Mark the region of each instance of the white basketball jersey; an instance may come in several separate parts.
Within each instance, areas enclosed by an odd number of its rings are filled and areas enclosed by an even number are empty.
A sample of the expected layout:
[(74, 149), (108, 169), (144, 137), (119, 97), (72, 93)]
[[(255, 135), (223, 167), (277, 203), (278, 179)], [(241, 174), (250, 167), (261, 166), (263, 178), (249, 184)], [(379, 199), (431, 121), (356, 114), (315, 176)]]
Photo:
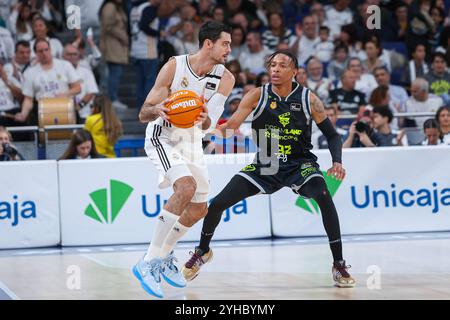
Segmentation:
[[(188, 155), (192, 154), (196, 155), (197, 159), (203, 157), (202, 140), (204, 133), (197, 125), (190, 128), (177, 128), (161, 118), (158, 118), (147, 125), (146, 136), (155, 148), (160, 141), (162, 145), (167, 144), (174, 144), (173, 148), (179, 152), (183, 153), (183, 157), (191, 158), (192, 163), (197, 161)], [(201, 77), (195, 74), (190, 65), (188, 59), (188, 54), (174, 57), (176, 61), (176, 71), (170, 89), (169, 95), (174, 92), (181, 90), (190, 90), (205, 98), (206, 103), (217, 92), (225, 67), (221, 64), (217, 64), (205, 75)], [(221, 108), (221, 113), (223, 110), (223, 106), (216, 106), (208, 105), (208, 108), (211, 113), (211, 108)]]

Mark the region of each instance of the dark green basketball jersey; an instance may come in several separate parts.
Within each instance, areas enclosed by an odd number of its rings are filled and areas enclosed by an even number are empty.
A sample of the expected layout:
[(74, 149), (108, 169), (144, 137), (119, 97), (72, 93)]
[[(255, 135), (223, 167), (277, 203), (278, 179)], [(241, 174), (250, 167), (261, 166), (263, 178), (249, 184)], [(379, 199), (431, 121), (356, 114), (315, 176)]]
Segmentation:
[(301, 160), (309, 160), (316, 161), (317, 157), (310, 151), (313, 147), (311, 141), (311, 124), (312, 122), (310, 104), (309, 89), (301, 86), (297, 82), (293, 82), (291, 93), (286, 97), (281, 97), (273, 92), (271, 82), (261, 87), (261, 95), (258, 104), (253, 113), (252, 128), (255, 142), (258, 147), (257, 161), (264, 159), (276, 157), (280, 160), (280, 166), (288, 165)]

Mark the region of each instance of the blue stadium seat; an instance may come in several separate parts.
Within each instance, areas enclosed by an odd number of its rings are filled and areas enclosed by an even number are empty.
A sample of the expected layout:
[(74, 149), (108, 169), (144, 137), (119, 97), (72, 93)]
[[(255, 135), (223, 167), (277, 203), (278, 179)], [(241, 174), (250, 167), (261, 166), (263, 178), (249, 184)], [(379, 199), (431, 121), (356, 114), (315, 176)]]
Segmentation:
[(382, 46), (384, 49), (391, 50), (395, 50), (396, 52), (404, 55), (407, 56), (407, 50), (406, 46), (404, 42), (382, 42)]
[(114, 148), (115, 154), (116, 152), (117, 157), (121, 157), (121, 151), (125, 149), (131, 149), (132, 151), (132, 156), (137, 158), (138, 154), (138, 150), (144, 148), (145, 143), (144, 139), (122, 139), (124, 140), (120, 140), (115, 144)]

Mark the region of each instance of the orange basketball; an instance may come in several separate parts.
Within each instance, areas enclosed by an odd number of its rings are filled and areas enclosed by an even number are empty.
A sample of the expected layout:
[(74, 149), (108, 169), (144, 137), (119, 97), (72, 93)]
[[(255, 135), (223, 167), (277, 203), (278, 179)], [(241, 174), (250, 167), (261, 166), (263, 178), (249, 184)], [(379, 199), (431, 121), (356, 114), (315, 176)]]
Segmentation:
[(199, 96), (195, 92), (188, 90), (180, 90), (171, 94), (169, 97), (170, 102), (169, 102), (164, 106), (170, 110), (167, 114), (170, 117), (169, 122), (175, 126), (181, 128), (188, 128), (192, 127), (199, 116), (203, 109), (203, 103)]

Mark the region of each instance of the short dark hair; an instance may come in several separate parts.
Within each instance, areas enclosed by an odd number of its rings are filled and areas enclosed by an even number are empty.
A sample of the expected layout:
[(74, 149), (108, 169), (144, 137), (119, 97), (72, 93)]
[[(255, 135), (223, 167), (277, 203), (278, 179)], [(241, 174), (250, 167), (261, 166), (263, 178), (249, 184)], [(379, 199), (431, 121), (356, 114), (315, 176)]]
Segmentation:
[(319, 33), (321, 31), (325, 31), (329, 33), (330, 31), (330, 30), (327, 26), (323, 25), (319, 27)]
[(435, 52), (432, 56), (432, 57), (431, 61), (434, 62), (437, 57), (438, 59), (438, 57), (444, 60), (445, 63), (446, 61), (446, 57), (444, 53), (440, 52)]
[(375, 107), (374, 107), (372, 112), (375, 114), (376, 113), (380, 114), (383, 117), (388, 117), (388, 123), (390, 123), (391, 122), (393, 118), (393, 114), (391, 110), (386, 106), (377, 106)]
[(37, 45), (42, 42), (48, 43), (47, 44), (49, 47), (50, 49), (50, 42), (48, 40), (44, 39), (37, 39), (34, 44), (33, 47), (34, 52), (36, 52)]
[(29, 42), (24, 40), (22, 40), (18, 41), (15, 45), (15, 52), (17, 52), (19, 46), (23, 46), (27, 48), (30, 48), (30, 44)]
[(432, 128), (439, 129), (439, 125), (437, 121), (435, 120), (436, 119), (430, 118), (426, 120), (423, 125), (423, 130), (425, 131), (427, 129)]
[(375, 74), (378, 70), (382, 70), (386, 72), (389, 76), (390, 75), (388, 70), (386, 66), (384, 65), (380, 66), (378, 66), (374, 68), (373, 72), (374, 76)]
[(231, 36), (231, 31), (232, 31), (231, 27), (220, 22), (216, 21), (212, 20), (214, 21), (209, 21), (203, 24), (200, 29), (199, 32), (199, 46), (201, 49), (203, 45), (205, 40), (211, 40), (212, 42), (216, 42), (220, 37), (222, 32), (229, 33)]
[(296, 56), (291, 51), (285, 50), (278, 50), (276, 51), (270, 55), (268, 57), (265, 64), (266, 68), (268, 69), (275, 56), (279, 54), (283, 54), (289, 57), (293, 64), (296, 70), (297, 69), (299, 68), (298, 64), (298, 60)]
[(335, 55), (339, 50), (344, 50), (348, 55), (349, 51), (349, 50), (347, 46), (340, 42), (338, 42), (335, 46), (334, 51)]

